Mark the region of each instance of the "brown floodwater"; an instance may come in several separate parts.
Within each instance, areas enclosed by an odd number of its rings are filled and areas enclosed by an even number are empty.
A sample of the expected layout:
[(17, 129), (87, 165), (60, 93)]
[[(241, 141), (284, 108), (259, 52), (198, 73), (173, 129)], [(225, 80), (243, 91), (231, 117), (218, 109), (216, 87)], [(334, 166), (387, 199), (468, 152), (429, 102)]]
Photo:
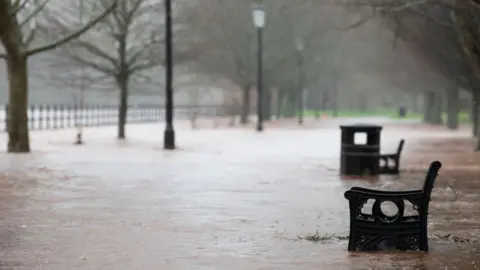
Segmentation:
[[(338, 173), (340, 143), (337, 123), (316, 128), (290, 129), (274, 128), (260, 134), (244, 129), (210, 129), (192, 130), (180, 127), (177, 134), (181, 149), (175, 152), (161, 151), (162, 127), (157, 125), (132, 125), (129, 129), (129, 141), (121, 143), (114, 142), (114, 128), (86, 129), (86, 145), (79, 147), (71, 145), (74, 135), (72, 130), (32, 133), (35, 152), (27, 155), (2, 155), (0, 166), (0, 269), (116, 269), (323, 269), (477, 269), (480, 261), (480, 222), (479, 216), (480, 167), (456, 168), (435, 151), (438, 143), (449, 138), (468, 140), (468, 131), (454, 132), (386, 125), (382, 140), (384, 152), (394, 151), (400, 138), (407, 138), (404, 172), (398, 177), (383, 177), (373, 180), (341, 180)], [(346, 249), (349, 226), (348, 205), (342, 194), (353, 185), (391, 190), (420, 188), (426, 167), (431, 159), (439, 159), (445, 164), (434, 190), (430, 210), (430, 253), (348, 253)], [(321, 235), (336, 235), (316, 244), (299, 238), (315, 233)], [(421, 161), (414, 159), (422, 148)]]

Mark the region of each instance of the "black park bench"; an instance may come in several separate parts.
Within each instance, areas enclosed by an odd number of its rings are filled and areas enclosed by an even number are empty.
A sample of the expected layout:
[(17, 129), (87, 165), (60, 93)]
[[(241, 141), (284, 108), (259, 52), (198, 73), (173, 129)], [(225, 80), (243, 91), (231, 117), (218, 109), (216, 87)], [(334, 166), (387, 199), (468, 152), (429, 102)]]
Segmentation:
[(397, 152), (392, 154), (381, 154), (378, 156), (379, 168), (379, 174), (399, 174), (400, 158), (405, 142), (403, 138), (399, 143), (397, 150)]
[[(381, 191), (368, 189), (364, 188), (354, 187), (345, 193), (345, 198), (349, 201), (350, 215), (350, 234), (348, 248), (349, 251), (377, 251), (387, 249), (392, 249), (404, 251), (428, 251), (427, 222), (428, 210), (431, 192), (441, 164), (438, 160), (431, 163), (426, 175), (423, 189), (419, 190), (405, 191)], [(381, 205), (386, 202), (395, 204), (398, 210), (396, 214), (392, 215), (385, 214), (381, 209)], [(371, 214), (362, 213), (362, 209), (364, 205), (368, 200), (374, 200)], [(405, 215), (405, 202), (411, 203), (417, 214), (412, 216)]]

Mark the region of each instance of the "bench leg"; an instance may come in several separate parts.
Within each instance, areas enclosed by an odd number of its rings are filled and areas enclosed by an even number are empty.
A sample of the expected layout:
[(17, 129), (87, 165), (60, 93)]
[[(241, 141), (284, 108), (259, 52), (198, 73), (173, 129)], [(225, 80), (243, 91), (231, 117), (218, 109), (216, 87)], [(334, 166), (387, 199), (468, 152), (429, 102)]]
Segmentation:
[(358, 236), (356, 232), (353, 231), (355, 230), (350, 230), (349, 241), (348, 247), (348, 251), (355, 251), (357, 250), (357, 246)]
[(424, 252), (428, 252), (429, 248), (428, 243), (428, 236), (425, 229), (425, 232), (421, 232), (420, 235), (420, 237), (419, 250)]
[(400, 157), (398, 155), (394, 160), (396, 165), (395, 167), (394, 174), (399, 174), (400, 161)]

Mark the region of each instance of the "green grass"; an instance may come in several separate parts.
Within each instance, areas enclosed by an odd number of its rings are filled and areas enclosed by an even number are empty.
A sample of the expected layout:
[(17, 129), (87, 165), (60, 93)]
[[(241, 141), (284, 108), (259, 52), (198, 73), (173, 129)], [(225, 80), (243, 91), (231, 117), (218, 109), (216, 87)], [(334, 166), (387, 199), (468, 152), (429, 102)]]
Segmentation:
[[(466, 124), (471, 123), (469, 114), (466, 112), (460, 112), (459, 115), (459, 123), (464, 124)], [(446, 114), (444, 114), (443, 117), (444, 121), (446, 118)]]
[[(406, 117), (402, 118), (398, 118), (398, 112), (395, 110), (390, 110), (380, 109), (378, 110), (357, 111), (351, 110), (353, 111), (344, 110), (338, 112), (338, 117), (347, 117), (351, 118), (360, 117), (373, 117), (378, 116), (389, 117), (393, 119), (421, 120), (424, 115), (416, 113), (409, 113), (408, 111)], [(466, 112), (459, 112), (459, 123), (463, 124), (470, 123), (469, 114)], [(316, 115), (314, 110), (308, 110), (304, 112), (304, 116), (310, 116), (314, 117)], [(320, 115), (327, 115), (331, 117), (333, 115), (332, 111), (320, 111)], [(446, 122), (447, 116), (445, 112), (442, 116), (444, 122)]]

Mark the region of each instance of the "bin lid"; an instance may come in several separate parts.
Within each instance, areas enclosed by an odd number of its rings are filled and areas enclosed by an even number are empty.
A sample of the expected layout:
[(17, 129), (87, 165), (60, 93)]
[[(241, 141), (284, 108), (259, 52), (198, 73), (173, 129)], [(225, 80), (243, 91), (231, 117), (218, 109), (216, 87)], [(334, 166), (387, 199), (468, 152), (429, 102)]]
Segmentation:
[(377, 125), (373, 124), (359, 123), (355, 123), (357, 124), (341, 125), (340, 126), (341, 130), (346, 130), (365, 131), (380, 131), (382, 128), (382, 126)]

